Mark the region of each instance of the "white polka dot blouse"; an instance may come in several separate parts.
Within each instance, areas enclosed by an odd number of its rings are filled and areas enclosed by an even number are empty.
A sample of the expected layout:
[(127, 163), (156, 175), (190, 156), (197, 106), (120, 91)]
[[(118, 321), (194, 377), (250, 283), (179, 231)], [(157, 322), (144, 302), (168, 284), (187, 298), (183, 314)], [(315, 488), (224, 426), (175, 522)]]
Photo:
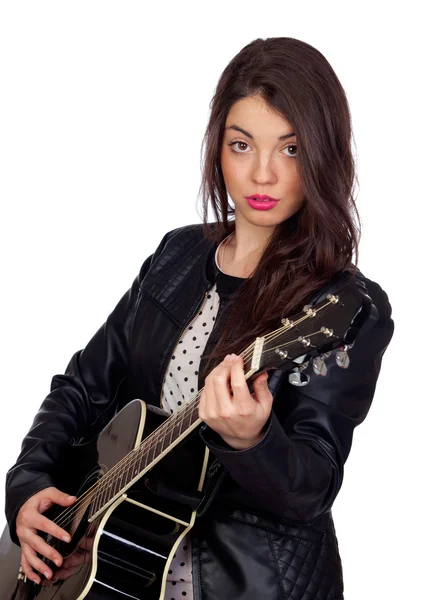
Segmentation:
[[(187, 401), (191, 400), (198, 392), (198, 371), (200, 360), (214, 325), (223, 293), (219, 295), (216, 281), (208, 292), (207, 299), (202, 308), (182, 335), (173, 352), (168, 366), (163, 388), (162, 399), (162, 408), (172, 414), (177, 410)], [(179, 545), (169, 567), (164, 600), (193, 599), (192, 575), (191, 540), (191, 531), (183, 539)], [(224, 288), (224, 296), (228, 296), (244, 280), (223, 273), (219, 267), (217, 260), (219, 246), (215, 255), (215, 263)]]

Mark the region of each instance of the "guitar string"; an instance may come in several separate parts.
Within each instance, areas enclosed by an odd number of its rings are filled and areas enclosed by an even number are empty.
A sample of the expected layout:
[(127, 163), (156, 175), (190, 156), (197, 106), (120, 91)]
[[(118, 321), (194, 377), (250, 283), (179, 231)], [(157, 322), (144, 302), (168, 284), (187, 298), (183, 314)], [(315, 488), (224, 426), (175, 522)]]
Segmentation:
[[(178, 425), (182, 425), (185, 419), (195, 410), (197, 405), (195, 401), (201, 394), (204, 389), (200, 389), (194, 399), (189, 400), (180, 411), (176, 415), (176, 419), (171, 423), (164, 422), (147, 438), (135, 448), (109, 471), (88, 490), (85, 493), (80, 500), (70, 507), (70, 511), (77, 512), (83, 508), (86, 510), (86, 507), (96, 493), (100, 497), (112, 484), (118, 481), (111, 476), (115, 475), (115, 471), (119, 470), (124, 466), (123, 472), (136, 464), (144, 456), (140, 452), (149, 440), (150, 444), (143, 450), (146, 455), (160, 442), (164, 440), (169, 433), (176, 429)], [(290, 329), (298, 324), (303, 320), (308, 319), (307, 314), (299, 319), (294, 321), (292, 325), (287, 324), (275, 331), (265, 336), (265, 340), (272, 339), (279, 336), (285, 330)], [(253, 351), (254, 341), (246, 351), (241, 355), (244, 359), (245, 365), (245, 354)], [(71, 515), (66, 515), (66, 511), (57, 517), (62, 519)], [(274, 348), (270, 348), (261, 352), (265, 354), (274, 350)], [(312, 332), (312, 336), (320, 332)], [(291, 340), (289, 344), (298, 340)], [(331, 305), (329, 301), (325, 306)], [(156, 435), (160, 432), (163, 435)], [(85, 496), (88, 496), (85, 503)], [(99, 489), (92, 490), (94, 487)], [(107, 504), (111, 499), (104, 503)], [(285, 343), (280, 345), (284, 347)], [(83, 501), (85, 505), (82, 507)], [(320, 307), (319, 310), (325, 307)]]
[[(174, 420), (165, 427), (165, 431), (161, 431), (161, 435), (155, 436), (154, 440), (154, 444), (150, 444), (147, 448), (143, 448), (142, 444), (136, 447), (127, 457), (126, 469), (122, 471), (128, 471), (132, 468), (146, 456), (148, 456), (151, 449), (156, 447), (160, 441), (164, 442), (168, 435), (176, 430), (178, 426), (183, 424), (184, 420), (189, 416), (191, 417), (191, 422), (189, 422), (188, 427), (194, 423), (192, 414), (198, 406), (195, 400), (202, 394), (202, 388), (195, 397), (186, 403), (186, 409), (180, 414), (180, 418)], [(108, 481), (95, 492), (98, 496), (102, 498), (102, 494), (106, 491), (112, 491), (107, 489), (118, 482), (118, 478), (109, 478), (113, 481)], [(144, 466), (136, 472), (140, 472), (150, 464), (150, 460)], [(316, 335), (322, 333), (320, 329), (319, 331), (315, 331), (310, 335)], [(273, 351), (277, 347), (273, 347), (268, 350)], [(169, 445), (176, 440), (170, 440)], [(112, 475), (112, 469), (107, 474)], [(163, 446), (160, 453), (164, 451)], [(110, 498), (105, 504), (106, 504), (112, 499)], [(284, 343), (280, 345), (284, 348)], [(144, 450), (143, 454), (140, 450)], [(163, 423), (164, 427), (167, 424)], [(158, 433), (161, 428), (158, 428)], [(117, 494), (115, 493), (112, 498)], [(296, 340), (292, 340), (290, 343)]]
[[(109, 485), (115, 481), (106, 483), (101, 480), (113, 475), (116, 471), (120, 470), (119, 477), (131, 466), (131, 463), (135, 464), (140, 459), (140, 455), (135, 456), (147, 442), (151, 442), (144, 450), (144, 454), (148, 455), (151, 450), (162, 440), (163, 441), (167, 435), (179, 426), (183, 424), (184, 420), (189, 417), (196, 407), (196, 399), (202, 394), (203, 388), (198, 392), (193, 399), (191, 399), (178, 411), (174, 415), (172, 422), (168, 420), (164, 422), (128, 454), (111, 469), (99, 480), (96, 482), (80, 497), (79, 502), (75, 502), (69, 509), (59, 515), (57, 519), (70, 516), (68, 513), (74, 510), (80, 509), (79, 503), (85, 500), (85, 496), (91, 493), (90, 502), (95, 494), (101, 495)], [(160, 431), (162, 435), (156, 436)], [(95, 486), (100, 488), (94, 490)], [(56, 522), (60, 524), (63, 520)], [(99, 484), (104, 482), (104, 486)], [(161, 431), (163, 427), (164, 431)]]
[[(105, 474), (110, 477), (105, 477), (110, 481), (102, 481), (103, 477), (95, 483), (84, 495), (88, 496), (85, 503), (83, 495), (79, 502), (74, 504), (71, 508), (73, 512), (77, 512), (82, 509), (86, 509), (87, 504), (91, 501), (92, 497), (96, 494), (100, 497), (111, 485), (116, 483), (118, 479), (114, 479), (112, 476), (117, 467), (125, 467), (128, 471), (131, 465), (133, 468), (135, 464), (142, 459), (144, 455), (140, 452), (145, 444), (150, 439), (147, 438), (134, 449), (112, 469)], [(164, 440), (169, 433), (176, 429), (178, 425), (182, 425), (185, 419), (193, 413), (197, 406), (195, 401), (202, 392), (202, 388), (197, 394), (194, 400), (190, 400), (184, 405), (183, 409), (177, 417), (175, 420), (166, 427), (167, 422), (165, 422), (152, 433), (150, 442), (154, 441), (154, 444), (150, 443), (147, 448), (144, 448), (144, 454), (148, 455), (151, 449), (155, 447), (159, 442)], [(303, 316), (300, 320), (295, 322), (292, 326), (286, 325), (278, 331), (282, 329), (289, 329), (308, 317)], [(277, 337), (281, 333), (271, 332), (264, 339)], [(254, 343), (244, 352), (243, 356), (245, 364), (245, 353), (251, 352), (251, 346), (254, 346)], [(274, 348), (270, 348), (261, 353), (265, 354), (274, 350)], [(100, 489), (93, 490), (89, 497), (89, 491), (94, 487), (99, 487)], [(59, 518), (67, 516), (64, 512)], [(312, 332), (311, 335), (314, 335), (321, 332)], [(162, 435), (153, 435), (160, 431)], [(298, 340), (293, 340), (287, 343), (292, 343)], [(284, 348), (284, 343), (280, 345)], [(111, 499), (104, 503), (107, 504)], [(165, 431), (162, 431), (162, 425)], [(105, 485), (96, 485), (101, 483)], [(163, 452), (163, 447), (161, 452)]]
[[(93, 484), (81, 497), (79, 501), (74, 503), (65, 513), (61, 513), (58, 518), (63, 518), (70, 515), (70, 511), (76, 512), (80, 509), (80, 505), (86, 500), (85, 510), (88, 503), (96, 493), (100, 498), (107, 488), (118, 481), (112, 478), (116, 475), (116, 471), (120, 471), (119, 475), (121, 476), (123, 472), (136, 464), (136, 462), (142, 458), (139, 453), (143, 446), (148, 442), (150, 442), (147, 448), (143, 448), (145, 454), (148, 455), (152, 448), (156, 447), (160, 441), (165, 439), (167, 435), (179, 426), (183, 424), (184, 420), (194, 412), (196, 405), (195, 400), (201, 395), (203, 388), (198, 392), (193, 400), (191, 398), (179, 411), (175, 413), (175, 419), (170, 423), (167, 421), (163, 423), (149, 436), (120, 461), (98, 481)], [(286, 324), (276, 332), (272, 332), (264, 337), (266, 340), (277, 337), (284, 330), (291, 329), (290, 325)], [(244, 367), (246, 361), (245, 354), (250, 356), (255, 342), (253, 342), (247, 350), (241, 355), (244, 359)], [(267, 349), (261, 353), (266, 354), (272, 349)], [(84, 498), (90, 494), (90, 498)]]
[[(164, 422), (118, 463), (80, 497), (79, 501), (74, 503), (68, 510), (58, 516), (58, 524), (63, 523), (65, 517), (71, 517), (71, 512), (77, 512), (81, 507), (82, 502), (85, 502), (85, 511), (87, 505), (96, 493), (99, 498), (110, 485), (116, 482), (112, 476), (116, 476), (118, 471), (120, 476), (140, 459), (139, 453), (144, 445), (148, 445), (144, 448), (144, 452), (147, 456), (150, 451), (158, 445), (159, 441), (164, 441), (168, 434), (178, 427), (182, 425), (185, 419), (189, 417), (196, 407), (196, 400), (202, 394), (203, 388), (197, 392), (194, 398), (189, 400), (181, 409), (174, 414), (174, 418), (170, 424), (169, 420)], [(90, 495), (90, 498), (84, 498)], [(109, 478), (109, 481), (104, 480)]]
[[(90, 501), (94, 494), (101, 495), (107, 486), (111, 485), (111, 481), (106, 482), (107, 476), (111, 477), (117, 471), (129, 469), (130, 462), (134, 460), (136, 453), (140, 450), (142, 446), (148, 442), (155, 442), (146, 448), (148, 454), (152, 448), (158, 444), (160, 439), (164, 439), (169, 434), (171, 430), (182, 424), (184, 421), (195, 409), (194, 400), (190, 399), (180, 410), (175, 413), (173, 423), (164, 422), (127, 455), (105, 474), (101, 479), (96, 482), (80, 497), (79, 501), (74, 503), (67, 511), (58, 515), (58, 519), (68, 516), (67, 512), (79, 510), (79, 504), (85, 500), (85, 497), (91, 493)], [(284, 330), (291, 329), (290, 325), (285, 325), (276, 331), (266, 335), (264, 339), (268, 340), (281, 334)], [(244, 367), (246, 360), (245, 354), (251, 355), (255, 341), (241, 355), (244, 359)], [(203, 388), (195, 395), (195, 400), (201, 395)], [(163, 427), (166, 431), (161, 431), (162, 437), (157, 435)], [(268, 350), (263, 352), (268, 353)]]
[[(102, 477), (96, 482), (70, 507), (58, 516), (54, 522), (63, 527), (66, 520), (67, 523), (71, 520), (73, 512), (78, 512), (83, 507), (85, 511), (88, 505), (97, 494), (100, 498), (102, 493), (118, 479), (111, 481), (113, 475), (117, 475), (114, 471), (119, 471), (118, 475), (119, 477), (132, 466), (146, 454), (147, 456), (151, 450), (156, 447), (159, 442), (164, 440), (168, 434), (179, 426), (183, 424), (184, 420), (189, 417), (196, 407), (195, 401), (202, 392), (202, 388), (194, 398), (189, 400), (180, 411), (175, 413), (172, 423), (168, 423), (169, 419), (163, 423), (120, 461)], [(146, 449), (142, 447), (148, 442), (151, 442)], [(144, 449), (144, 454), (135, 456)], [(167, 423), (168, 427), (164, 428)], [(160, 433), (162, 435), (155, 436)], [(161, 431), (163, 427), (164, 431)]]
[[(144, 454), (148, 455), (152, 448), (156, 447), (159, 441), (163, 441), (169, 433), (176, 429), (178, 425), (182, 425), (184, 421), (196, 408), (196, 401), (203, 391), (203, 387), (196, 395), (194, 399), (190, 399), (181, 410), (175, 413), (175, 419), (168, 423), (169, 419), (164, 422), (127, 455), (120, 461), (82, 495), (78, 502), (76, 502), (67, 510), (60, 514), (57, 518), (62, 522), (65, 517), (69, 517), (71, 512), (76, 512), (81, 509), (86, 496), (91, 496), (86, 499), (85, 505), (91, 501), (96, 493), (99, 497), (113, 484), (119, 479), (114, 479), (118, 470), (122, 469), (122, 474), (132, 466), (132, 467), (145, 456), (140, 452), (149, 441), (150, 443), (144, 450)], [(295, 319), (291, 325), (287, 324), (265, 336), (265, 342), (277, 337), (282, 334), (285, 330), (289, 330), (309, 318), (306, 313), (299, 319)], [(240, 355), (244, 360), (244, 365), (251, 352), (252, 353), (255, 341)], [(333, 303), (329, 302), (317, 309), (317, 312)], [(272, 351), (276, 348), (270, 348), (262, 351), (262, 355)], [(299, 340), (290, 340), (287, 344), (292, 343)], [(321, 332), (310, 332), (314, 335)], [(286, 344), (277, 347), (284, 347)]]
[[(75, 510), (71, 511), (76, 513), (76, 516), (80, 512), (84, 512), (95, 494), (93, 493), (87, 496), (86, 501), (80, 502), (80, 506), (71, 507)], [(189, 408), (191, 409), (185, 411), (186, 417), (191, 416), (191, 420), (187, 426), (188, 429), (197, 419), (194, 419), (194, 415), (190, 413), (194, 413), (198, 406), (195, 401)], [(93, 514), (103, 509), (103, 505), (107, 505), (116, 495), (116, 493), (112, 493), (114, 494), (106, 501), (101, 502), (100, 507), (95, 510)], [(141, 459), (145, 456), (137, 456), (133, 458), (132, 463), (132, 467), (138, 463), (136, 462), (141, 462)], [(151, 461), (147, 461), (143, 468), (141, 468), (141, 463), (140, 465), (139, 471), (141, 471), (149, 465)], [(67, 518), (61, 521), (69, 521), (72, 516), (70, 513)], [(100, 493), (95, 489), (95, 493), (100, 497)], [(170, 440), (170, 444), (176, 440)], [(150, 450), (144, 453), (148, 455)], [(110, 485), (117, 482), (114, 480)], [(174, 427), (175, 429), (178, 425), (178, 422)], [(167, 432), (167, 435), (171, 430), (170, 428)], [(184, 419), (181, 419), (181, 425), (182, 423)], [(102, 491), (107, 491), (108, 488), (107, 488)], [(161, 453), (164, 449), (162, 446)], [(111, 494), (111, 490), (108, 490), (109, 491)], [(164, 438), (167, 436), (165, 434)], [(132, 479), (130, 477), (130, 482)], [(157, 441), (155, 445), (157, 445)], [(154, 446), (150, 446), (150, 448)]]

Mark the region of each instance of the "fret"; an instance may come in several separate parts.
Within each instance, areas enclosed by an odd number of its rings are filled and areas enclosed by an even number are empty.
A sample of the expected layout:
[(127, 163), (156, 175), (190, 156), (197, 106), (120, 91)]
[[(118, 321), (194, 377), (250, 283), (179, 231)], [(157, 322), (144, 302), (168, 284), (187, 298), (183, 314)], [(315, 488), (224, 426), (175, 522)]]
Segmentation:
[[(158, 456), (162, 453), (166, 446), (165, 442), (165, 438), (162, 436), (158, 435), (157, 437), (156, 444), (156, 456)], [(158, 448), (159, 446), (160, 444), (160, 448)]]
[(124, 468), (123, 487), (127, 486), (133, 478), (133, 462), (132, 457), (127, 463)]
[(182, 420), (182, 431), (186, 431), (192, 425), (194, 421), (192, 418), (192, 409), (190, 409), (186, 407), (186, 410)]
[(122, 472), (120, 468), (118, 473), (117, 471), (112, 477), (113, 477), (112, 491), (112, 496), (114, 496), (120, 491), (121, 487), (121, 478)]
[(90, 516), (91, 516), (96, 513), (98, 509), (97, 507), (99, 498), (98, 496), (98, 492), (97, 490), (94, 494), (93, 500), (91, 501)]
[(166, 447), (169, 447), (177, 437), (176, 433), (177, 421), (177, 417), (175, 416), (169, 419), (170, 423), (167, 430), (166, 434), (164, 436), (166, 443)]
[(104, 486), (104, 481), (102, 481), (98, 489), (95, 496), (94, 509), (94, 513), (98, 512), (101, 509), (102, 505), (102, 499), (101, 499), (104, 489), (103, 484)]
[(193, 407), (192, 405), (191, 412), (191, 424), (195, 423), (198, 420), (199, 416), (199, 404), (197, 403), (195, 403)]
[(97, 512), (102, 508), (103, 504), (103, 496), (105, 491), (106, 483), (106, 475), (105, 475), (99, 480), (97, 488), (98, 487), (96, 494), (95, 507), (94, 513), (95, 512)]
[(136, 449), (132, 461), (132, 466), (130, 469), (132, 475), (132, 479), (133, 479), (138, 476), (142, 469), (141, 468), (141, 453), (140, 449)]
[(120, 466), (119, 472), (116, 474), (117, 488), (117, 490), (115, 485), (114, 491), (114, 495), (121, 490), (124, 486), (124, 478), (126, 462)]
[(178, 421), (178, 438), (181, 434), (182, 432), (183, 422), (184, 411), (181, 415), (180, 413), (180, 417)]
[(153, 462), (156, 457), (156, 445), (155, 438), (151, 438), (147, 443), (147, 447), (145, 451), (146, 455), (146, 466), (147, 466)]
[(140, 473), (146, 468), (147, 464), (147, 456), (142, 447), (140, 446), (138, 450), (138, 458), (136, 462), (136, 467), (138, 468), (138, 472)]
[(105, 475), (104, 481), (100, 495), (100, 501), (99, 508), (101, 508), (106, 505), (110, 498), (109, 493), (110, 477), (107, 475)]

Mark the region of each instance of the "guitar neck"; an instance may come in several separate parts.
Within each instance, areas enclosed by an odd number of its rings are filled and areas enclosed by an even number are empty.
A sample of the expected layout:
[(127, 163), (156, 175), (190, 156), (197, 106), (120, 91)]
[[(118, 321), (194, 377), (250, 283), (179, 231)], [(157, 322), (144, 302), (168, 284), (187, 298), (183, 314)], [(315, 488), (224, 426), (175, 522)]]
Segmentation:
[(114, 501), (119, 497), (130, 487), (147, 471), (157, 463), (196, 428), (203, 422), (198, 417), (199, 400), (202, 389), (196, 396), (185, 404), (183, 408), (170, 416), (152, 433), (101, 478), (96, 484), (91, 505), (89, 521), (93, 520), (99, 515)]

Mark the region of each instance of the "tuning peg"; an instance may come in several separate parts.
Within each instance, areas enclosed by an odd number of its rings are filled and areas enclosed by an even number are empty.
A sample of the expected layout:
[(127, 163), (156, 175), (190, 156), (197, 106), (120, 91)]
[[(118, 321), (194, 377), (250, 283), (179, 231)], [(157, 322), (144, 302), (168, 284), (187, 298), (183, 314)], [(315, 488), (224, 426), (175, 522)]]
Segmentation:
[(301, 372), (301, 370), (299, 367), (295, 369), (289, 374), (289, 381), (292, 385), (299, 386), (303, 386), (308, 384), (310, 379), (310, 376), (305, 373)]
[(350, 361), (349, 354), (348, 356), (347, 350), (351, 348), (353, 344), (349, 345), (345, 345), (337, 350), (336, 353), (336, 361), (337, 365), (341, 368), (348, 368)]
[[(310, 376), (302, 372), (309, 367), (310, 359), (293, 368), (293, 372), (290, 372), (289, 377), (289, 382), (296, 386), (303, 386), (309, 384)], [(297, 361), (303, 359), (303, 357), (299, 358), (301, 359), (297, 359)]]
[(324, 358), (326, 358), (326, 354), (321, 354), (313, 359), (312, 363), (313, 371), (314, 371), (316, 375), (325, 376), (327, 373), (327, 367), (324, 361)]

